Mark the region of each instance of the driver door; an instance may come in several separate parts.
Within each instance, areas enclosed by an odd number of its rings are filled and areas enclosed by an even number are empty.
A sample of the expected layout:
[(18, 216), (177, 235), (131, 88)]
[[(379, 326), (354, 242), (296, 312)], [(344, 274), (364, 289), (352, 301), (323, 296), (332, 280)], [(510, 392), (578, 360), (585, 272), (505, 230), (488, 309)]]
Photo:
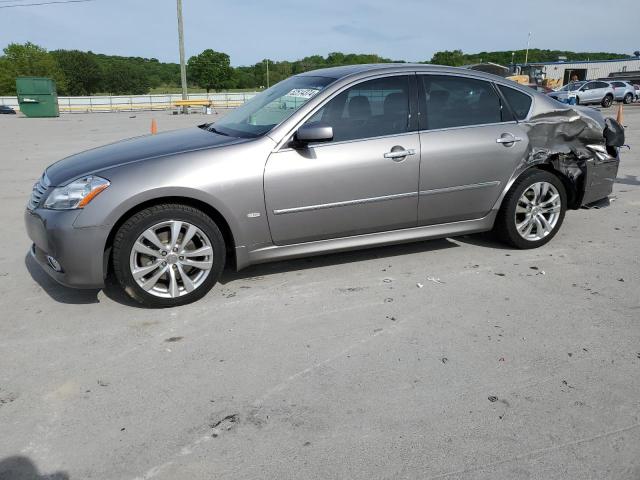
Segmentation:
[(265, 169), (264, 178), (265, 200), (272, 239), (276, 245), (285, 245), (417, 226), (417, 210), (420, 156), (419, 136), (411, 119), (411, 112), (416, 104), (415, 75), (395, 75), (362, 82), (346, 89), (320, 107), (305, 123), (322, 122), (333, 127), (334, 140), (294, 148), (290, 144), (269, 156)]

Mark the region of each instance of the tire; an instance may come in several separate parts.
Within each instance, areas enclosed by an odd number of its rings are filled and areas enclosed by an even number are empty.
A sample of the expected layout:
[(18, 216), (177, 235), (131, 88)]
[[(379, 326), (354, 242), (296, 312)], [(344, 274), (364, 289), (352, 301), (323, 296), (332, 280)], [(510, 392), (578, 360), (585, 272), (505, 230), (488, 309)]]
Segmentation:
[[(566, 210), (567, 200), (566, 190), (560, 178), (549, 172), (537, 169), (531, 169), (518, 178), (504, 198), (499, 211), (493, 231), (497, 238), (519, 249), (527, 249), (536, 248), (546, 244), (556, 235), (563, 222)], [(535, 185), (541, 185), (540, 194), (545, 183), (549, 186), (544, 196), (535, 201)], [(526, 192), (528, 201), (534, 198), (533, 202), (527, 206), (522, 200)], [(538, 216), (530, 213), (538, 211), (547, 222), (546, 225)], [(557, 199), (552, 203), (547, 202), (557, 193)], [(529, 224), (532, 224), (529, 234), (525, 236)], [(518, 228), (518, 224), (523, 225), (521, 234)], [(523, 224), (526, 220), (530, 218), (529, 223)]]
[(114, 236), (112, 261), (113, 271), (118, 284), (128, 296), (147, 307), (162, 308), (183, 305), (199, 300), (217, 283), (224, 268), (226, 254), (224, 238), (218, 226), (208, 215), (193, 207), (180, 204), (160, 204), (144, 209), (128, 218)]
[(613, 102), (613, 97), (610, 95), (606, 95), (603, 99), (601, 103), (601, 106), (605, 108), (607, 108), (611, 106)]
[(624, 97), (623, 99), (623, 103), (626, 104), (628, 104), (632, 103), (633, 99), (633, 95), (631, 93), (627, 93)]

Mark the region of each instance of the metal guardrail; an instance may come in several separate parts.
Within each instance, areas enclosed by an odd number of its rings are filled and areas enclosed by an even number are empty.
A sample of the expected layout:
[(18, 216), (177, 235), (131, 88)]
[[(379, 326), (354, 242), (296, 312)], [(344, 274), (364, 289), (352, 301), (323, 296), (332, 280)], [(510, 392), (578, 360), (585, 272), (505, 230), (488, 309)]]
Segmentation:
[[(142, 111), (169, 110), (176, 108), (174, 102), (182, 100), (181, 94), (156, 94), (152, 95), (108, 96), (62, 97), (58, 97), (58, 101), (60, 113), (79, 113), (112, 112), (127, 111), (125, 112)], [(192, 94), (188, 95), (189, 100), (205, 100), (210, 102), (213, 108), (233, 108), (241, 105), (258, 93), (256, 92), (227, 92), (229, 93)], [(17, 97), (0, 97), (0, 105), (8, 105), (18, 110)]]

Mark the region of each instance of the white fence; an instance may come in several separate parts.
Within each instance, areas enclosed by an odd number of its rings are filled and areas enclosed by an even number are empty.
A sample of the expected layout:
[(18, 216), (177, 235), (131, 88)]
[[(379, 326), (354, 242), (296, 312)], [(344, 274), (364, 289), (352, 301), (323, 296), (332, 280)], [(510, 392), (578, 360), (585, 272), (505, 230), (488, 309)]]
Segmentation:
[[(183, 100), (181, 94), (156, 94), (152, 95), (118, 96), (58, 97), (58, 101), (60, 113), (83, 113), (102, 112), (167, 110), (176, 108), (175, 102)], [(241, 92), (237, 93), (188, 94), (189, 100), (210, 101), (213, 108), (233, 108), (239, 106), (257, 94), (257, 92)], [(17, 97), (0, 97), (0, 105), (8, 105), (18, 110)]]

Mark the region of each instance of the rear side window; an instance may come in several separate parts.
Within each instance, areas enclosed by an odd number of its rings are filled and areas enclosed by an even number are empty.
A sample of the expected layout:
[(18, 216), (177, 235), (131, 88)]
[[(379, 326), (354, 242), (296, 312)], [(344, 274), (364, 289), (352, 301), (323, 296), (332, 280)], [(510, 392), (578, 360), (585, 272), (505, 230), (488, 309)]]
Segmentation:
[(437, 129), (497, 123), (503, 121), (501, 101), (495, 90), (489, 82), (470, 78), (452, 76), (428, 75), (421, 75), (420, 88), (422, 111), (426, 113), (421, 114), (421, 129)]
[(512, 88), (500, 85), (497, 86), (506, 99), (517, 120), (523, 120), (526, 118), (531, 106), (532, 100), (530, 96), (524, 93)]

